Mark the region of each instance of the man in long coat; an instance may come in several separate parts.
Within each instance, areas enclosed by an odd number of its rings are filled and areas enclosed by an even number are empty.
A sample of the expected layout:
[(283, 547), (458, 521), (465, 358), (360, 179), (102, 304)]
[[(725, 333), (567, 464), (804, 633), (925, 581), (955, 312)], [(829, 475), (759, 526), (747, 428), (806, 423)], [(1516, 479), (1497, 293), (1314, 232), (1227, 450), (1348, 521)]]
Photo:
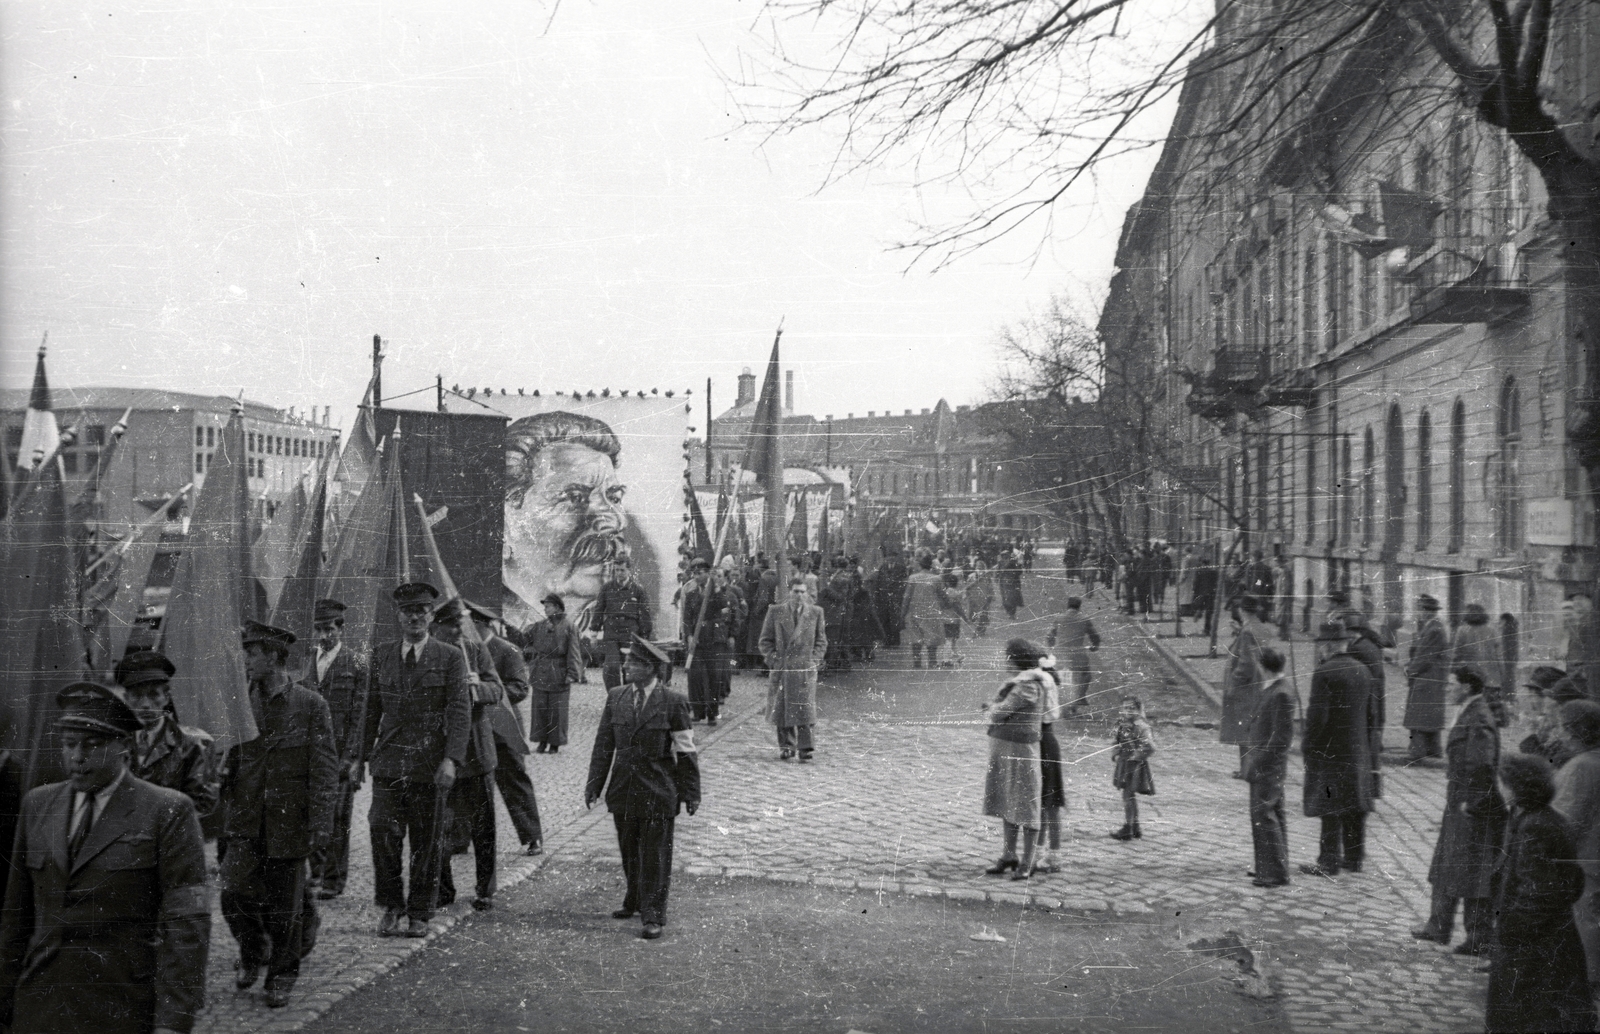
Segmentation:
[(656, 645), (637, 638), (624, 660), (625, 685), (610, 691), (599, 722), (586, 782), (585, 805), (591, 808), (603, 791), (607, 807), (614, 818), (627, 886), (624, 904), (611, 915), (620, 920), (640, 915), (643, 924), (641, 937), (654, 940), (662, 936), (671, 876), (675, 818), (680, 807), (694, 816), (701, 799), (700, 775), (689, 704), (685, 696), (667, 688), (662, 681), (670, 671), (669, 659)]
[(815, 694), (818, 668), (826, 654), (827, 641), (821, 608), (808, 602), (804, 578), (797, 574), (790, 578), (789, 598), (769, 609), (762, 632), (761, 647), (769, 672), (767, 719), (776, 727), (781, 759), (788, 760), (798, 755), (801, 762), (809, 762), (814, 755), (813, 728), (816, 718)]
[(1382, 643), (1361, 611), (1352, 609), (1346, 612), (1344, 620), (1351, 635), (1348, 652), (1365, 666), (1368, 672), (1371, 707), (1373, 719), (1370, 752), (1374, 775), (1372, 791), (1375, 798), (1382, 797), (1381, 766), (1382, 736), (1386, 720), (1386, 675)]
[(1066, 610), (1053, 626), (1047, 638), (1047, 646), (1059, 649), (1057, 669), (1065, 668), (1070, 675), (1075, 693), (1071, 708), (1075, 711), (1088, 707), (1088, 690), (1092, 680), (1091, 651), (1097, 651), (1101, 643), (1101, 639), (1091, 620), (1082, 613), (1080, 596), (1068, 596), (1065, 602)]
[(688, 696), (695, 721), (706, 721), (710, 727), (717, 724), (728, 674), (727, 642), (731, 604), (726, 590), (719, 587), (710, 570), (710, 562), (701, 556), (690, 563), (691, 579), (684, 587), (680, 612), (680, 633), (686, 642), (693, 635), (696, 640), (695, 651), (687, 675)]
[(1253, 596), (1246, 596), (1238, 603), (1242, 621), (1230, 647), (1222, 684), (1222, 712), (1219, 734), (1220, 743), (1238, 745), (1241, 768), (1234, 773), (1236, 778), (1243, 778), (1242, 765), (1248, 746), (1248, 728), (1262, 681), (1259, 659), (1261, 650), (1267, 645), (1267, 633), (1271, 628), (1258, 619), (1258, 600)]
[(243, 637), (251, 706), (260, 735), (231, 748), (223, 767), (221, 802), (223, 810), (222, 911), (240, 951), (234, 987), (241, 991), (252, 988), (265, 967), (265, 1003), (273, 1009), (285, 1006), (303, 960), (315, 941), (318, 920), (308, 888), (309, 858), (326, 845), (332, 828), (338, 785), (338, 758), (327, 702), (315, 692), (295, 682), (285, 669), (296, 637), (286, 630), (252, 621), (246, 624)]
[(886, 647), (899, 647), (901, 639), (903, 597), (906, 590), (908, 575), (905, 559), (896, 551), (886, 556), (876, 571), (875, 600)]
[(109, 687), (75, 682), (56, 696), (63, 713), (57, 722), (68, 780), (35, 788), (23, 800), (0, 927), (0, 1028), (19, 1034), (187, 1034), (203, 1004), (211, 920), (204, 845), (193, 802), (182, 793), (145, 782), (127, 772), (128, 744), (141, 722)]
[[(377, 648), (373, 661), (373, 689), (368, 704), (362, 754), (369, 759), (374, 791), (369, 812), (376, 904), (385, 910), (378, 932), (380, 936), (425, 937), (437, 901), (444, 803), (459, 767), (465, 764), (471, 730), (472, 699), (466, 662), (460, 650), (438, 641), (428, 634), (439, 591), (425, 582), (403, 583), (393, 591), (403, 639)], [(409, 890), (402, 881), (402, 852), (409, 842)]]
[[(934, 559), (930, 554), (918, 557), (918, 571), (907, 580), (902, 597), (902, 608), (896, 622), (910, 640), (914, 668), (922, 667), (925, 650), (928, 668), (936, 668), (938, 648), (943, 639), (943, 623), (945, 619), (945, 592), (940, 574), (934, 570)], [(825, 627), (818, 632), (825, 635)]]
[(1490, 945), (1492, 930), (1492, 879), (1499, 857), (1507, 810), (1495, 783), (1499, 757), (1499, 734), (1485, 697), (1481, 677), (1471, 669), (1457, 668), (1459, 714), (1448, 736), (1446, 802), (1438, 838), (1428, 874), (1433, 887), (1430, 917), (1425, 925), (1412, 931), (1414, 937), (1448, 945), (1452, 934), (1457, 903), (1462, 900), (1466, 940), (1456, 950), (1456, 954), (1480, 954)]
[(999, 590), (1001, 606), (1006, 611), (1008, 618), (1015, 619), (1017, 610), (1025, 606), (1021, 587), (1023, 570), (1015, 549), (1009, 549), (1001, 556), (998, 566), (996, 579)]
[[(533, 784), (526, 770), (526, 758), (529, 753), (520, 707), (530, 696), (529, 674), (521, 650), (496, 632), (495, 623), (499, 621), (498, 612), (468, 601), (467, 605), (480, 639), (489, 653), (504, 693), (500, 703), (488, 712), (495, 745), (496, 757), (494, 780), (521, 843), (529, 856), (542, 853), (542, 826)], [(487, 804), (492, 817), (492, 799)]]
[(1294, 709), (1287, 680), (1281, 675), (1285, 657), (1275, 650), (1265, 647), (1261, 657), (1263, 676), (1267, 681), (1256, 702), (1248, 732), (1247, 750), (1242, 760), (1243, 775), (1250, 788), (1249, 803), (1255, 865), (1253, 884), (1262, 887), (1282, 886), (1289, 882), (1284, 791), (1288, 753), (1292, 744)]
[(584, 669), (583, 652), (578, 633), (566, 617), (564, 599), (553, 592), (541, 601), (547, 618), (530, 626), (524, 632), (524, 655), (528, 665), (532, 707), (530, 738), (537, 742), (537, 753), (556, 753), (567, 741), (569, 703), (571, 686), (581, 680)]
[(320, 599), (314, 603), (313, 626), (317, 642), (306, 681), (328, 702), (339, 763), (339, 785), (335, 803), (332, 832), (326, 847), (312, 855), (311, 881), (318, 886), (317, 897), (324, 900), (339, 897), (347, 883), (350, 833), (354, 796), (360, 785), (361, 714), (359, 707), (370, 687), (368, 659), (347, 648), (343, 642), (345, 604), (335, 599)]
[(1561, 705), (1560, 719), (1564, 735), (1578, 752), (1560, 768), (1555, 777), (1556, 794), (1550, 805), (1569, 823), (1579, 865), (1584, 874), (1584, 891), (1573, 907), (1573, 913), (1587, 956), (1589, 980), (1600, 985), (1600, 705), (1588, 700), (1574, 700)]
[(1322, 624), (1316, 641), (1317, 663), (1306, 708), (1303, 747), (1305, 774), (1303, 805), (1304, 815), (1322, 820), (1317, 863), (1299, 866), (1307, 875), (1336, 876), (1340, 871), (1359, 872), (1364, 857), (1364, 828), (1366, 813), (1371, 809), (1370, 708), (1369, 676), (1364, 665), (1347, 653), (1348, 634), (1342, 622), (1332, 621)]
[(1404, 725), (1410, 732), (1408, 761), (1413, 762), (1441, 756), (1440, 733), (1445, 724), (1445, 693), (1450, 653), (1450, 640), (1438, 615), (1440, 605), (1432, 595), (1423, 594), (1418, 597), (1417, 606), (1421, 613), (1405, 670), (1408, 680), (1408, 691)]

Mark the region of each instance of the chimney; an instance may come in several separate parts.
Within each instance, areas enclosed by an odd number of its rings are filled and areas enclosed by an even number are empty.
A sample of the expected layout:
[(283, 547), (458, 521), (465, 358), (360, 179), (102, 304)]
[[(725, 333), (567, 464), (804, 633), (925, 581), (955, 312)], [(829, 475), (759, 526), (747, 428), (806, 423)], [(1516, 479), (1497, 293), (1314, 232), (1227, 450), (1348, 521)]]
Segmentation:
[(868, 411), (867, 416), (869, 418), (875, 418), (875, 411)]
[(847, 414), (846, 420), (853, 420), (854, 416), (853, 412)]
[(755, 399), (756, 394), (755, 385), (756, 378), (749, 367), (744, 367), (737, 379), (737, 392), (735, 406), (741, 406)]
[(904, 409), (904, 416), (908, 417), (912, 415), (913, 411), (910, 409)]
[(927, 408), (923, 408), (921, 411), (921, 415), (928, 415), (931, 411)]
[(794, 373), (792, 369), (785, 372), (785, 412), (793, 414), (794, 409)]

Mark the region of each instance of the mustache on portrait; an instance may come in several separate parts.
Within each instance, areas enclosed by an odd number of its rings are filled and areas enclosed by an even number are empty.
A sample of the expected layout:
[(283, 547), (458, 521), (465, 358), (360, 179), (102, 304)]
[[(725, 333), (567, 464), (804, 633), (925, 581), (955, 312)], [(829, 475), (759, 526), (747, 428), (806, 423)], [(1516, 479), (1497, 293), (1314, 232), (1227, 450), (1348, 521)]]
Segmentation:
[(620, 529), (607, 528), (599, 529), (592, 528), (579, 534), (572, 544), (570, 555), (569, 572), (580, 566), (599, 563), (608, 563), (630, 552)]

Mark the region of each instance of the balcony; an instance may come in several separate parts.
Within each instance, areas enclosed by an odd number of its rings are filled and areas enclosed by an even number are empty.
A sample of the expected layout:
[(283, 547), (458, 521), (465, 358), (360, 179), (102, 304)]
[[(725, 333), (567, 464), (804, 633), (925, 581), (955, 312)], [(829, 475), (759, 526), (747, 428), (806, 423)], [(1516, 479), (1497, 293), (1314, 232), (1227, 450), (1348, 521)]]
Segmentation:
[(1516, 314), (1530, 306), (1530, 292), (1527, 286), (1511, 282), (1469, 282), (1439, 286), (1420, 294), (1410, 301), (1412, 318), (1418, 324), (1427, 325), (1492, 323)]
[(1308, 407), (1316, 404), (1316, 384), (1314, 371), (1307, 369), (1299, 368), (1284, 371), (1274, 376), (1261, 392), (1261, 401), (1264, 405), (1282, 407)]

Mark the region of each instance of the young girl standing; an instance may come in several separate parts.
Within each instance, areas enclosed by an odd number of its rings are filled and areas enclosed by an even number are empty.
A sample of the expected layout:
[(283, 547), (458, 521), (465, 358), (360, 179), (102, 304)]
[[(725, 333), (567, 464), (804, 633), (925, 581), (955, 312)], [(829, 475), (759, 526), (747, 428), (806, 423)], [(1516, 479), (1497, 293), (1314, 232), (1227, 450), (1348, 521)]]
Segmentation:
[(1147, 758), (1155, 752), (1153, 733), (1144, 713), (1142, 702), (1137, 696), (1127, 695), (1122, 698), (1118, 724), (1115, 731), (1113, 756), (1114, 766), (1113, 785), (1122, 791), (1126, 821), (1120, 829), (1109, 834), (1113, 839), (1125, 841), (1141, 837), (1136, 794), (1153, 795), (1155, 790)]

